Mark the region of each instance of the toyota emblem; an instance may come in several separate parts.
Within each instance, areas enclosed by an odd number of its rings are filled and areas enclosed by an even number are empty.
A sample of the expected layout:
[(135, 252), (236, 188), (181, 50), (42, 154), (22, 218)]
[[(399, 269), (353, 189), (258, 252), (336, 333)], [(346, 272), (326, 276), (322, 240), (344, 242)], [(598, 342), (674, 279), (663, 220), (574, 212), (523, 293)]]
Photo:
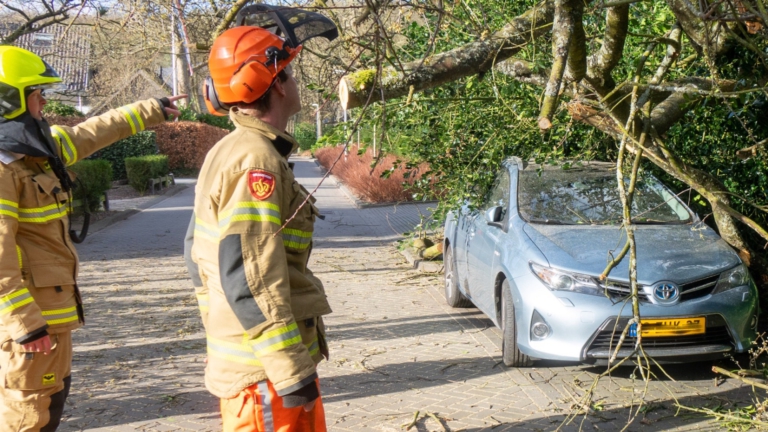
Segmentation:
[(679, 289), (675, 284), (668, 282), (661, 282), (654, 285), (653, 294), (656, 300), (662, 303), (671, 303), (675, 301), (679, 298), (680, 293)]

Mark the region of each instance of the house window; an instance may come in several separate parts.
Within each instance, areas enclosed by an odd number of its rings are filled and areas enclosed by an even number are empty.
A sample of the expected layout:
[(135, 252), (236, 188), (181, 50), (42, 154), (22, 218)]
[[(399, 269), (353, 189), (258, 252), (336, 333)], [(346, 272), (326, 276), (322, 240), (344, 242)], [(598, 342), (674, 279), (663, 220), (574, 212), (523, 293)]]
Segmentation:
[(32, 45), (38, 47), (50, 47), (53, 45), (53, 41), (54, 35), (45, 33), (39, 33), (33, 35), (32, 41)]

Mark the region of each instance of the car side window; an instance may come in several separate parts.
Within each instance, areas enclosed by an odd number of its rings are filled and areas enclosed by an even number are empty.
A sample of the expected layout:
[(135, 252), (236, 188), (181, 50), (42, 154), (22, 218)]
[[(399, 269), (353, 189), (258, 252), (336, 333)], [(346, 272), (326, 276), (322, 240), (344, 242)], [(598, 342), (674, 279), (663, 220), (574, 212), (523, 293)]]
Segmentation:
[(498, 175), (494, 184), (488, 195), (483, 207), (485, 211), (492, 207), (497, 206), (502, 206), (502, 220), (506, 219), (509, 204), (510, 192), (510, 179), (509, 172), (505, 169)]

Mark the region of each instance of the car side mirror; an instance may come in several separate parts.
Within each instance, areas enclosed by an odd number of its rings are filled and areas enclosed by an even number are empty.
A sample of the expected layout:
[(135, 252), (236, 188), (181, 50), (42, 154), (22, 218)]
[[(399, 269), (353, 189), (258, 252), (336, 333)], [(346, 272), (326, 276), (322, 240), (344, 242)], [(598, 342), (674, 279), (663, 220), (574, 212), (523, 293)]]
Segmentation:
[(502, 228), (501, 219), (502, 221), (502, 212), (503, 208), (500, 206), (494, 206), (485, 211), (485, 218), (488, 225), (497, 227)]

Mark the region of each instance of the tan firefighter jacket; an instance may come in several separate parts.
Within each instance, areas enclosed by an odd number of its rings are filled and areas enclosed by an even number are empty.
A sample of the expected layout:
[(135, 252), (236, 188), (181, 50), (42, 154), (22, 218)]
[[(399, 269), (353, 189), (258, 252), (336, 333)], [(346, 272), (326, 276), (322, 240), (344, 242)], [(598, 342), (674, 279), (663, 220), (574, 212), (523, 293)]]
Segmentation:
[[(61, 190), (61, 184), (50, 168), (47, 158), (27, 156), (8, 163), (0, 163), (0, 344), (10, 339), (22, 343), (46, 331), (51, 335), (78, 328), (84, 321), (80, 296), (75, 283), (78, 269), (78, 257), (74, 246), (69, 237), (69, 222), (68, 218), (69, 196)], [(164, 121), (162, 106), (158, 100), (147, 100), (112, 110), (100, 116), (91, 118), (74, 127), (52, 126), (50, 130), (60, 156), (66, 165), (71, 165), (98, 150), (148, 127)]]
[(281, 397), (305, 386), (316, 378), (315, 365), (322, 357), (321, 351), (327, 353), (320, 316), (331, 312), (321, 283), (306, 266), (310, 253), (314, 221), (318, 214), (313, 197), (281, 231), (281, 226), (293, 215), (309, 193), (296, 181), (286, 158), (298, 145), (292, 138), (263, 122), (233, 109), (230, 116), (237, 128), (213, 147), (206, 157), (197, 184), (193, 218), (188, 233), (188, 241), (193, 238), (188, 260), (206, 330), (208, 359), (205, 382), (210, 392), (221, 398), (230, 398), (257, 381), (270, 380)]

